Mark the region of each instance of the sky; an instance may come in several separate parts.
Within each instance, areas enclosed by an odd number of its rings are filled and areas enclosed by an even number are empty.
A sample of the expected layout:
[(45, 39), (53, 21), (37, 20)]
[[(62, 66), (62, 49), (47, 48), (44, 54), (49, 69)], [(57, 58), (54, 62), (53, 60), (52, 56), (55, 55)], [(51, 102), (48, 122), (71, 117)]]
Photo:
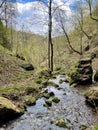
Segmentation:
[[(17, 23), (18, 23), (16, 28), (19, 30), (24, 30), (39, 34), (43, 34), (43, 35), (47, 33), (48, 25), (47, 27), (48, 16), (47, 11), (48, 13), (48, 9), (46, 5), (42, 3), (38, 3), (38, 1), (36, 0), (17, 0), (17, 10), (18, 8)], [(72, 16), (72, 10), (74, 10), (75, 6), (79, 1), (80, 0), (53, 0), (53, 5), (54, 7), (59, 6), (60, 6), (61, 9), (65, 10), (68, 18), (70, 19)], [(54, 17), (53, 18), (53, 34), (56, 34), (58, 26), (58, 24)], [(69, 23), (69, 20), (67, 24), (66, 22), (67, 28), (72, 28)], [(65, 1), (66, 3), (66, 5), (65, 6), (61, 6)]]

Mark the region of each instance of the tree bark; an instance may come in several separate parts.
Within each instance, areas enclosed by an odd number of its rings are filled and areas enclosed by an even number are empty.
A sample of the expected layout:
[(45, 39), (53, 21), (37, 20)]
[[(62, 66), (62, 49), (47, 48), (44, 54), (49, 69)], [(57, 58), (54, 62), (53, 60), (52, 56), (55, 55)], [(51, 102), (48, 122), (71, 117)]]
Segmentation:
[(53, 69), (53, 49), (52, 36), (52, 0), (50, 0), (49, 3), (49, 17), (48, 30), (48, 68), (51, 73), (52, 73)]

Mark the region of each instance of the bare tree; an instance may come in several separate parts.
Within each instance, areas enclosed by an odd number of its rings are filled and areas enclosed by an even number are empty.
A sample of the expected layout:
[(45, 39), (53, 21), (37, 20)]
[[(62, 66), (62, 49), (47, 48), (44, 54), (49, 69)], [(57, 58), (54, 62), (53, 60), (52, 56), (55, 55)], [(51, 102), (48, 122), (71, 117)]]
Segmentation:
[[(93, 5), (94, 0), (86, 0), (87, 3), (89, 7), (89, 11), (90, 17), (91, 19), (97, 21), (98, 23), (98, 17), (94, 16), (93, 13), (93, 9), (92, 11)], [(98, 3), (98, 1), (96, 0), (97, 1), (95, 1), (97, 5)]]
[(82, 55), (82, 52), (80, 47), (80, 51), (76, 50), (72, 45), (70, 40), (69, 35), (67, 31), (65, 26), (66, 24), (67, 19), (66, 12), (65, 10), (59, 9), (57, 13), (56, 19), (58, 22), (61, 29), (62, 29), (66, 39), (67, 39), (68, 44), (70, 49), (74, 52), (79, 53), (77, 54)]

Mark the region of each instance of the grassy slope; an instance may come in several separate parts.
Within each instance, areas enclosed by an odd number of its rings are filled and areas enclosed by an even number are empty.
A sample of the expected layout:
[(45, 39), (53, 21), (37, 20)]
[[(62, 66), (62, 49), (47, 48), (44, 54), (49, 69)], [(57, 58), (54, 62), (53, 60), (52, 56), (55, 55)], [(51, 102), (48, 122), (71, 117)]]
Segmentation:
[(20, 84), (24, 85), (25, 84), (25, 80), (30, 77), (33, 73), (33, 71), (29, 72), (27, 72), (22, 68), (21, 67), (22, 63), (23, 64), (27, 62), (21, 60), (16, 57), (12, 56), (11, 52), (1, 46), (0, 47), (0, 87), (9, 86), (16, 85), (16, 87), (19, 83)]

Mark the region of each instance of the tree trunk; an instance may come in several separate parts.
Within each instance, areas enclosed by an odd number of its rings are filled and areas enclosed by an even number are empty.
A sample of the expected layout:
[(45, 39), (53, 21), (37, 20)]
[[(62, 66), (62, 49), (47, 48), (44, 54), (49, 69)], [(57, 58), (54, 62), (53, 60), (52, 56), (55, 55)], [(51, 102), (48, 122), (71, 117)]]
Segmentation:
[(50, 0), (49, 3), (49, 18), (48, 31), (48, 68), (51, 73), (52, 73), (53, 69), (53, 49), (52, 36), (52, 0)]

